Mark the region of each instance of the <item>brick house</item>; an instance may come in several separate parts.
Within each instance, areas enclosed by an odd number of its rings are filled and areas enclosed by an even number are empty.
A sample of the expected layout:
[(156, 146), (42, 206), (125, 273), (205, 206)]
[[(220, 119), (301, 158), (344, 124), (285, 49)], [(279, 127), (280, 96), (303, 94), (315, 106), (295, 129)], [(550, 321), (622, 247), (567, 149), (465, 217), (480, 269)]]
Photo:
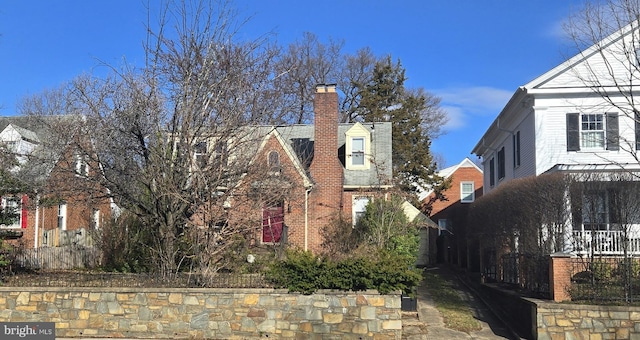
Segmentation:
[(289, 245), (316, 252), (321, 250), (322, 242), (321, 229), (339, 214), (351, 219), (354, 224), (372, 198), (391, 187), (392, 175), (391, 123), (387, 122), (340, 124), (338, 117), (338, 94), (334, 85), (317, 85), (314, 101), (315, 120), (313, 125), (261, 126), (256, 128), (256, 134), (263, 136), (257, 152), (257, 161), (262, 163), (268, 171), (263, 178), (251, 185), (272, 185), (280, 189), (286, 188), (286, 192), (270, 201), (266, 199), (261, 212), (250, 212), (262, 222), (262, 230), (257, 243), (268, 244), (285, 242)]
[[(24, 180), (38, 185), (34, 193), (5, 194), (1, 199), (1, 207), (6, 214), (14, 214), (15, 218), (0, 225), (3, 238), (8, 240), (11, 244), (30, 249), (68, 245), (87, 245), (91, 243), (88, 233), (92, 229), (99, 228), (111, 215), (112, 204), (107, 198), (104, 189), (87, 187), (87, 176), (95, 176), (99, 167), (70, 147), (59, 152), (44, 149), (42, 141), (47, 137), (47, 129), (44, 125), (31, 120), (27, 117), (0, 117), (0, 141), (8, 152), (15, 154), (18, 166), (11, 170)], [(88, 190), (76, 190), (84, 187)]]
[(441, 170), (437, 174), (450, 181), (450, 187), (442, 193), (445, 199), (438, 199), (433, 191), (425, 191), (419, 194), (419, 199), (425, 209), (430, 211), (429, 218), (438, 224), (438, 232), (437, 243), (431, 246), (432, 265), (435, 261), (439, 262), (454, 263), (466, 268), (470, 263), (475, 262), (470, 257), (472, 253), (468, 249), (473, 246), (467, 244), (464, 235), (468, 227), (467, 214), (467, 209), (469, 205), (482, 195), (483, 179), (483, 171), (467, 157), (458, 164)]

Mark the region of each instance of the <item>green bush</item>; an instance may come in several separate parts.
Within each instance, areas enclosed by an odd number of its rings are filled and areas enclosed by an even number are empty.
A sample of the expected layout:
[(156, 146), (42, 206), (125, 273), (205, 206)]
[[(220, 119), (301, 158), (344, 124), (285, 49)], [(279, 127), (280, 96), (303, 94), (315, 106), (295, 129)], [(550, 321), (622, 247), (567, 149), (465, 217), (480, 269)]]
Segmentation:
[(276, 262), (267, 271), (266, 276), (276, 287), (289, 289), (289, 291), (310, 294), (320, 289), (336, 289), (346, 291), (359, 291), (371, 289), (378, 290), (382, 295), (394, 291), (401, 291), (408, 293), (421, 281), (421, 271), (412, 267), (412, 257), (400, 255), (396, 253), (383, 251), (372, 257), (355, 257), (336, 261), (314, 255), (306, 251), (288, 250), (284, 260)]

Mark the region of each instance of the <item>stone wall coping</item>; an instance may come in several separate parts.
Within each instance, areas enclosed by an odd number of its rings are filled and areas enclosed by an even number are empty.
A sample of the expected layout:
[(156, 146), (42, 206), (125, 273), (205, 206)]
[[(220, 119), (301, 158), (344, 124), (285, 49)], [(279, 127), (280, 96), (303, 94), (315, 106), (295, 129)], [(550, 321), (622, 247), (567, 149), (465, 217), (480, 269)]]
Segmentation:
[[(155, 288), (133, 287), (40, 287), (36, 286), (32, 287), (28, 286), (23, 287), (11, 286), (0, 286), (0, 292), (70, 292), (70, 291), (99, 293), (104, 292), (129, 293), (149, 293), (153, 292), (162, 293), (178, 293), (209, 294), (229, 294), (233, 293), (248, 294), (281, 294), (285, 295), (290, 293), (300, 295), (298, 292), (290, 292), (286, 289), (262, 288)], [(346, 291), (326, 289), (321, 289), (312, 294), (334, 295), (357, 294), (361, 295), (400, 296), (402, 292), (391, 292), (387, 294), (381, 294), (376, 290), (354, 291)]]
[(558, 302), (539, 300), (534, 302), (538, 308), (551, 309), (579, 310), (605, 311), (637, 312), (640, 312), (640, 307), (634, 306), (627, 306), (605, 305), (579, 304), (575, 303)]
[(91, 292), (95, 293), (106, 292), (129, 293), (192, 293), (196, 294), (203, 293), (221, 293), (264, 294), (288, 294), (288, 289), (258, 288), (154, 288), (132, 287), (27, 287), (1, 286), (0, 292), (71, 292), (75, 291), (80, 292)]

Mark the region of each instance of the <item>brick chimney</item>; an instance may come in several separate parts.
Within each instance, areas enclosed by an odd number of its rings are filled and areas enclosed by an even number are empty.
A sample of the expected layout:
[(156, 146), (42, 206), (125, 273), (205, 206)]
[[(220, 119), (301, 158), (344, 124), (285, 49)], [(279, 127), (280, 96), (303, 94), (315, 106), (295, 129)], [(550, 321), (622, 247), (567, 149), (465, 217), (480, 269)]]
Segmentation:
[(315, 116), (314, 131), (314, 146), (313, 159), (309, 169), (314, 185), (313, 189), (310, 195), (310, 241), (309, 248), (316, 253), (320, 248), (322, 241), (319, 231), (324, 226), (342, 209), (343, 174), (343, 167), (338, 157), (338, 97), (335, 84), (321, 84), (316, 86), (316, 91), (314, 99), (314, 112)]

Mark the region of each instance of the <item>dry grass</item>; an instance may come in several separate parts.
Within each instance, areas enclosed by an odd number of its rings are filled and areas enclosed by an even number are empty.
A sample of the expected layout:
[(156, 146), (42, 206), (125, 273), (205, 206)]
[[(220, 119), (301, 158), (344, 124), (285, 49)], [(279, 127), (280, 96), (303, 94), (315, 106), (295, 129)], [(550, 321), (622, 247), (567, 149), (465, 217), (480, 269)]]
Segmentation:
[(468, 333), (472, 331), (480, 330), (481, 326), (474, 316), (468, 304), (460, 295), (454, 287), (454, 283), (448, 280), (434, 271), (425, 271), (424, 278), (428, 291), (435, 302), (436, 307), (443, 317), (445, 325), (448, 328)]

